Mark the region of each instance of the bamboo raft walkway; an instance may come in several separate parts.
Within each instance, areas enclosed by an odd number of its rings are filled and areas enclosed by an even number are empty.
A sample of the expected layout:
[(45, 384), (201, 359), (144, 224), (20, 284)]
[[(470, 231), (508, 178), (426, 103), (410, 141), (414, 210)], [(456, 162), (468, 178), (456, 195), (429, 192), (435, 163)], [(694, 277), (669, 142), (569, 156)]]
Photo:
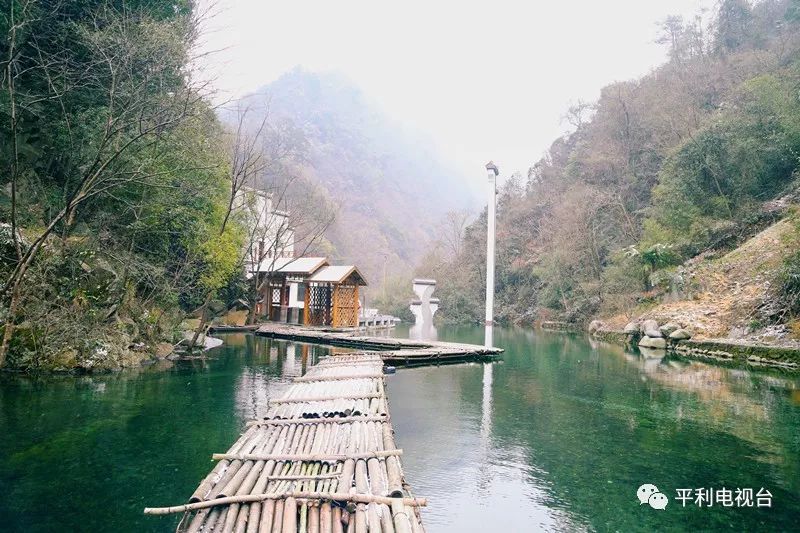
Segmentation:
[(379, 355), (386, 364), (398, 366), (413, 366), (491, 360), (496, 358), (504, 350), (497, 348), (489, 348), (477, 345), (436, 341), (411, 340), (388, 337), (361, 336), (358, 329), (344, 329), (318, 328), (277, 323), (264, 323), (255, 330), (255, 334), (272, 338), (328, 345), (363, 350), (370, 350)]
[(145, 514), (184, 513), (177, 530), (182, 533), (214, 532), (261, 533), (423, 533), (419, 507), (427, 504), (424, 499), (414, 498), (405, 482), (400, 461), (403, 451), (396, 448), (388, 409), (383, 371), (384, 357), (373, 353), (354, 353), (328, 357), (312, 367), (304, 376), (296, 378), (281, 397), (271, 400), (266, 417), (248, 423), (245, 431), (227, 452), (211, 456), (219, 462), (192, 494), (187, 504), (163, 508), (146, 508)]

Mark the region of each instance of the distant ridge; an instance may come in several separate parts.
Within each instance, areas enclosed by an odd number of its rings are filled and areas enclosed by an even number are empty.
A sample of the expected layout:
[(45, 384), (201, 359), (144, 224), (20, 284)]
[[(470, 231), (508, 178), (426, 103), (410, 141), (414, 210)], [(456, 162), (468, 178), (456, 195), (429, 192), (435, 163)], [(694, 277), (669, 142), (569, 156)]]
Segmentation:
[(358, 87), (338, 73), (313, 73), (298, 67), (246, 97), (243, 101), (256, 113), (269, 112), (270, 120), (288, 120), (301, 131), (307, 145), (307, 156), (300, 170), (311, 183), (318, 185), (333, 202), (339, 206), (335, 223), (326, 234), (334, 250), (327, 250), (333, 260), (358, 264), (374, 287), (383, 281), (384, 261), (389, 275), (408, 274), (423, 254), (436, 224), (447, 211), (475, 205), (472, 193), (455, 171), (449, 169), (439, 160), (430, 142), (410, 134), (373, 105)]

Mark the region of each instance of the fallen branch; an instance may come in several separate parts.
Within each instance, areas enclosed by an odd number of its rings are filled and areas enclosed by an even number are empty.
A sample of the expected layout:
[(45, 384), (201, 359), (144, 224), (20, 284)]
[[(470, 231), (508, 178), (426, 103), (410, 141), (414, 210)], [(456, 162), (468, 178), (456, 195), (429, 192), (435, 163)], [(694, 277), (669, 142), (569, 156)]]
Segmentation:
[(269, 400), (269, 404), (290, 403), (308, 403), (326, 401), (330, 401), (350, 399), (359, 399), (376, 398), (382, 395), (379, 393), (353, 393), (355, 394), (343, 395), (338, 395), (300, 398), (285, 398)]
[(402, 448), (393, 450), (388, 450), (349, 454), (332, 455), (328, 454), (303, 454), (287, 455), (275, 454), (271, 455), (267, 454), (239, 454), (217, 453), (212, 455), (212, 460), (268, 461), (270, 460), (277, 461), (344, 461), (350, 459), (359, 459), (382, 458), (393, 456), (398, 456), (403, 454)]
[(281, 425), (304, 424), (341, 424), (359, 422), (368, 422), (372, 421), (381, 422), (389, 422), (389, 417), (384, 415), (382, 416), (362, 416), (340, 417), (301, 418), (278, 419), (264, 420), (252, 420), (247, 422), (246, 426), (250, 426), (257, 425), (261, 426), (266, 425)]
[(234, 496), (176, 506), (144, 509), (144, 514), (153, 515), (162, 515), (189, 511), (222, 505), (257, 502), (274, 499), (292, 498), (299, 499), (314, 499), (332, 501), (363, 503), (367, 504), (374, 503), (392, 505), (395, 501), (403, 505), (415, 507), (428, 505), (425, 498), (394, 498), (365, 494), (334, 493), (324, 492), (297, 492), (255, 494)]
[(313, 376), (308, 375), (300, 377), (294, 378), (293, 382), (305, 382), (328, 381), (334, 381), (356, 379), (372, 379), (383, 378), (385, 374), (381, 373), (369, 373), (345, 375)]

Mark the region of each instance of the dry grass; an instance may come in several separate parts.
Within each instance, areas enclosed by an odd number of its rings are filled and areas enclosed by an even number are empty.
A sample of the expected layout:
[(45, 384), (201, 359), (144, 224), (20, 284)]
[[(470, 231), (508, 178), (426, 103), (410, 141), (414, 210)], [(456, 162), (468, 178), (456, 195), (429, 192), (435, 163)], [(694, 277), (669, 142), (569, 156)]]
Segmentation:
[[(641, 318), (646, 319), (652, 318), (660, 322), (673, 321), (692, 329), (697, 338), (741, 337), (749, 332), (756, 318), (759, 307), (774, 298), (778, 283), (778, 277), (784, 258), (800, 247), (800, 238), (796, 229), (796, 221), (787, 218), (778, 222), (751, 238), (738, 248), (719, 258), (711, 258), (701, 255), (686, 263), (680, 271), (684, 279), (685, 289), (684, 299), (664, 302), (645, 310), (641, 310)], [(618, 316), (608, 320), (609, 324), (619, 327), (624, 324), (624, 317)], [(794, 338), (800, 338), (800, 326), (796, 325), (791, 329)]]

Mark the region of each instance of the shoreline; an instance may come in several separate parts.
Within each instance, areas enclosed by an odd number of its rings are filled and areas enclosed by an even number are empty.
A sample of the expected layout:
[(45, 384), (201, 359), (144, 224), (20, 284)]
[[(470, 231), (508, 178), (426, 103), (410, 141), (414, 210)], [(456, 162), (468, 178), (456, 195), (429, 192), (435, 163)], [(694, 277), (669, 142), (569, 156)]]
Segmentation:
[[(736, 341), (732, 339), (689, 339), (670, 342), (664, 352), (669, 353), (675, 353), (686, 357), (715, 362), (733, 363), (745, 366), (755, 366), (777, 368), (795, 371), (800, 371), (800, 350), (783, 346), (754, 344)], [(589, 336), (594, 339), (625, 346), (632, 346), (629, 336), (621, 330), (601, 328)]]

